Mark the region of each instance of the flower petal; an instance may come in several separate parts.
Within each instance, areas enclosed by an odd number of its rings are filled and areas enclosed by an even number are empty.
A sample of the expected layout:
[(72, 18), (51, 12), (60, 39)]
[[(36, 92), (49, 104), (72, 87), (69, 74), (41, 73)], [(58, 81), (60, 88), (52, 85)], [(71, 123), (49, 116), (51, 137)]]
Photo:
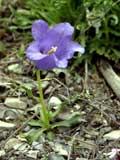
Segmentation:
[(79, 44), (77, 42), (71, 41), (69, 45), (70, 45), (71, 50), (75, 52), (80, 52), (82, 55), (85, 51), (85, 48), (83, 47)]
[(74, 29), (69, 23), (65, 22), (66, 23), (60, 23), (55, 25), (52, 29), (54, 31), (62, 35), (62, 37), (65, 37), (66, 36), (70, 38), (71, 40), (72, 36), (72, 35), (74, 31)]
[(32, 35), (35, 40), (41, 40), (46, 34), (49, 29), (48, 24), (43, 20), (37, 20), (33, 23), (32, 28)]
[(47, 56), (48, 55), (42, 54), (40, 52), (40, 47), (39, 43), (35, 41), (36, 42), (31, 43), (27, 49), (26, 52), (26, 57), (29, 59), (34, 61), (35, 60), (39, 60)]
[(65, 38), (60, 42), (62, 43), (59, 43), (58, 48), (58, 49), (55, 54), (57, 58), (61, 60), (61, 59), (65, 58), (63, 59), (68, 59), (72, 58), (75, 52), (79, 52), (84, 53), (85, 51), (84, 47), (83, 47), (77, 43), (73, 41), (69, 40)]
[(75, 52), (80, 52), (82, 55), (85, 51), (85, 48), (81, 46), (81, 45), (73, 41), (69, 42), (71, 43), (68, 43), (67, 49), (67, 53), (68, 59), (72, 58)]
[(59, 68), (66, 68), (68, 64), (68, 60), (64, 59), (60, 60), (56, 58), (55, 61), (56, 59), (56, 66)]
[(52, 47), (58, 46), (56, 45), (59, 43), (59, 39), (61, 39), (61, 37), (60, 36), (55, 33), (57, 32), (48, 31), (46, 35), (44, 37), (39, 43), (40, 47), (44, 49), (43, 50), (47, 53), (51, 48)]
[(34, 61), (37, 67), (41, 70), (50, 70), (54, 68), (54, 67), (58, 67), (56, 65), (55, 57), (53, 53), (52, 55), (47, 56), (44, 58), (40, 60), (36, 61)]

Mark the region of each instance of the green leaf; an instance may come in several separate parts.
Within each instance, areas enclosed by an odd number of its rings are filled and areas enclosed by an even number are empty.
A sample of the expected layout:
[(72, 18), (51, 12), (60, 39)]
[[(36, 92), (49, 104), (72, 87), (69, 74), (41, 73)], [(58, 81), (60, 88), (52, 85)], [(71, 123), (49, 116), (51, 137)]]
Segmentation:
[(68, 120), (66, 120), (54, 123), (51, 125), (51, 128), (62, 127), (70, 127), (78, 123), (80, 119), (80, 113), (76, 112), (72, 114)]
[(5, 52), (6, 48), (5, 43), (1, 42), (0, 43), (0, 52)]
[(28, 122), (29, 125), (35, 127), (43, 127), (44, 126), (41, 120), (32, 120)]
[(41, 129), (34, 130), (27, 134), (25, 137), (29, 142), (32, 142), (38, 140), (38, 139), (46, 129), (45, 128), (41, 128)]
[(47, 138), (51, 141), (53, 141), (55, 137), (54, 133), (51, 131), (50, 130), (47, 134)]
[(18, 53), (16, 53), (18, 57), (19, 57), (22, 61), (25, 55), (25, 45), (23, 44), (21, 44), (20, 49), (16, 52)]
[(25, 90), (29, 97), (31, 97), (38, 102), (39, 102), (39, 98), (34, 96), (32, 92), (32, 90), (29, 86), (25, 85), (27, 86), (22, 86), (21, 84), (20, 88), (23, 88)]
[(51, 125), (51, 127), (52, 129), (58, 127), (70, 127), (70, 125), (69, 121), (65, 120), (65, 121), (56, 122)]

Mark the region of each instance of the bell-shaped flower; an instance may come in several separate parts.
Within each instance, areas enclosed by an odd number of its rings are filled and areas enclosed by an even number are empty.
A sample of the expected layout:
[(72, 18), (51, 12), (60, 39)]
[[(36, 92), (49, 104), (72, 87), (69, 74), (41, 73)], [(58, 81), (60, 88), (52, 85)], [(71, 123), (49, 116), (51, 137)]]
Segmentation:
[(44, 70), (50, 70), (54, 68), (54, 67), (65, 68), (67, 67), (68, 63), (68, 59), (71, 59), (73, 56), (75, 51), (76, 52), (84, 53), (85, 49), (80, 45), (72, 40), (72, 36), (74, 31), (74, 29), (70, 24), (66, 22), (57, 24), (51, 28), (50, 29), (48, 25), (45, 21), (41, 20), (38, 20), (34, 22), (32, 26), (32, 35), (35, 41), (31, 43), (28, 47), (26, 51), (26, 55), (28, 59), (32, 60), (39, 69)]

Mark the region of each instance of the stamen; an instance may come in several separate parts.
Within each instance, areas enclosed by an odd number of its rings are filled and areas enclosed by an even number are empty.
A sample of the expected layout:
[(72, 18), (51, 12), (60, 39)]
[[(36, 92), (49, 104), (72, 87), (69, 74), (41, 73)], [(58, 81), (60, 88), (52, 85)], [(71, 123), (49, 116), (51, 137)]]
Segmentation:
[(51, 49), (46, 53), (49, 55), (55, 52), (56, 52), (58, 47), (57, 46), (55, 47), (51, 47)]

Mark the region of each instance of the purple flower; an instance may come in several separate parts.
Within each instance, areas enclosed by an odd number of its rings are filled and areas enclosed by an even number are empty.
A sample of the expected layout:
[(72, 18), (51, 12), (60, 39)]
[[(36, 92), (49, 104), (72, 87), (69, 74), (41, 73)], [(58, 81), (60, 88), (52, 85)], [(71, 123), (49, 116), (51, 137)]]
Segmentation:
[(35, 41), (32, 43), (31, 43), (27, 49), (26, 54), (27, 58), (33, 61), (39, 69), (44, 70), (49, 70), (55, 68), (53, 67), (66, 68), (68, 63), (68, 59), (72, 58), (74, 54), (74, 52), (79, 52), (84, 53), (84, 48), (80, 45), (72, 40), (72, 35), (74, 31), (74, 28), (68, 23), (60, 23), (51, 28), (49, 28), (47, 23), (45, 21), (41, 20), (38, 20), (34, 22), (32, 26), (32, 35)]

